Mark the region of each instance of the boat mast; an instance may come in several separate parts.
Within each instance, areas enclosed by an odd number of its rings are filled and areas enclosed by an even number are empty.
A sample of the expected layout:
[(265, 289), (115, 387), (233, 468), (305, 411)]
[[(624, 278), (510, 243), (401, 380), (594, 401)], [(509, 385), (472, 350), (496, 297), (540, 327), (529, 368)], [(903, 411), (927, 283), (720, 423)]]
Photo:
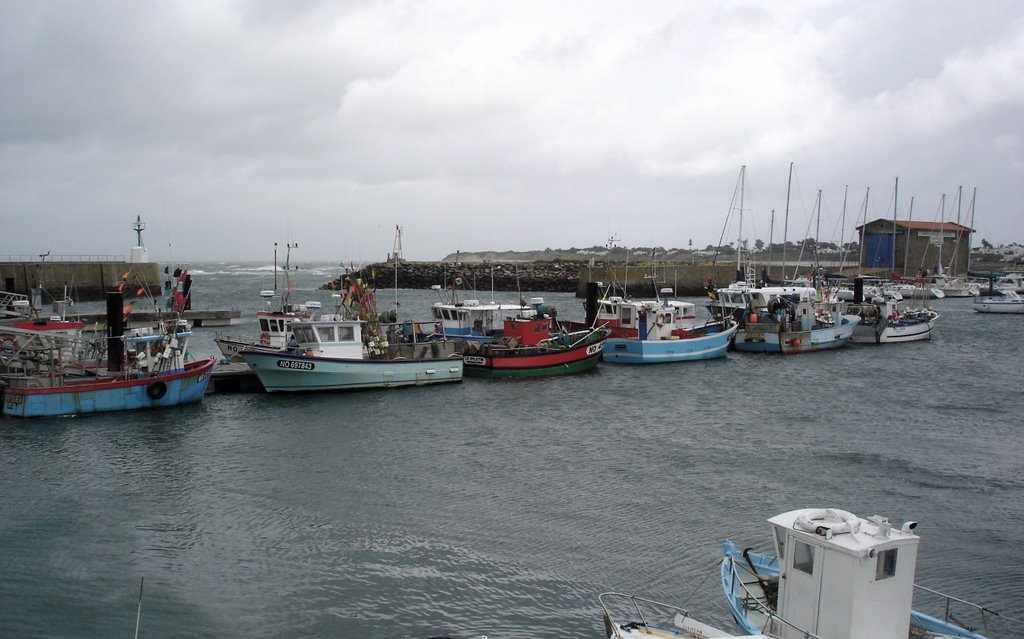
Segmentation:
[(840, 241), (839, 246), (842, 251), (841, 255), (840, 272), (845, 266), (846, 252), (844, 246), (845, 214), (846, 216), (847, 205), (848, 185), (844, 185), (844, 198), (841, 216), (840, 235)]
[(787, 264), (786, 255), (788, 232), (788, 222), (790, 202), (791, 186), (793, 167), (793, 162), (791, 162), (789, 168), (789, 175), (787, 185), (786, 204), (785, 211), (783, 240), (782, 263), (782, 270), (783, 278), (785, 278), (786, 268)]
[[(907, 263), (909, 257), (910, 251), (910, 234), (909, 229), (906, 235), (905, 250), (905, 254), (903, 274), (904, 276), (906, 275)], [(908, 216), (908, 224), (912, 219), (913, 205), (914, 201), (914, 197), (912, 195), (910, 202), (910, 206)], [(941, 260), (941, 253), (940, 258)]]
[[(975, 207), (976, 191), (976, 187), (974, 187), (972, 194), (972, 199), (969, 208), (970, 226), (968, 236), (970, 237), (971, 233), (973, 233)], [(967, 261), (965, 269), (965, 273), (970, 271), (970, 256), (971, 252), (970, 247), (970, 242), (969, 240), (968, 245)]]
[(292, 291), (292, 284), (290, 280), (290, 252), (291, 248), (298, 248), (298, 243), (286, 243), (287, 250), (286, 255), (286, 263), (284, 268), (286, 281), (286, 290), (284, 300), (286, 308), (283, 310), (289, 310), (287, 307), (290, 295)]
[(947, 268), (947, 272), (954, 273), (954, 266), (957, 260), (959, 249), (959, 245), (961, 237), (961, 224), (962, 190), (962, 185), (958, 187), (957, 208), (957, 231), (955, 237), (953, 252), (950, 262)]
[[(742, 165), (740, 175), (740, 189), (739, 216), (737, 246), (737, 275), (739, 276), (744, 273), (742, 266), (742, 256), (743, 240), (742, 229), (745, 185), (745, 165)], [(743, 280), (746, 281), (745, 275)]]
[(400, 304), (399, 300), (398, 287), (399, 280), (398, 275), (399, 267), (399, 263), (402, 258), (402, 246), (401, 239), (402, 231), (400, 226), (396, 224), (396, 233), (393, 248), (394, 274), (395, 318), (395, 322), (398, 323), (398, 312)]
[(863, 217), (862, 221), (861, 234), (859, 238), (859, 249), (860, 253), (858, 263), (858, 270), (864, 266), (864, 247), (867, 234), (866, 224), (870, 187), (869, 185), (866, 189), (863, 205)]
[(772, 250), (773, 236), (774, 226), (775, 210), (771, 209), (770, 228), (768, 250), (769, 248), (767, 272), (770, 274), (771, 272), (772, 258)]
[(820, 226), (821, 206), (822, 190), (819, 188), (817, 195), (817, 209), (816, 224), (815, 247), (815, 253), (814, 258), (816, 267), (820, 267), (819, 253), (819, 249), (818, 245), (820, 241)]
[(894, 207), (893, 229), (892, 238), (892, 254), (891, 267), (894, 272), (896, 265), (896, 248), (897, 226), (897, 217), (898, 185), (898, 175), (895, 179), (893, 202), (894, 202)]

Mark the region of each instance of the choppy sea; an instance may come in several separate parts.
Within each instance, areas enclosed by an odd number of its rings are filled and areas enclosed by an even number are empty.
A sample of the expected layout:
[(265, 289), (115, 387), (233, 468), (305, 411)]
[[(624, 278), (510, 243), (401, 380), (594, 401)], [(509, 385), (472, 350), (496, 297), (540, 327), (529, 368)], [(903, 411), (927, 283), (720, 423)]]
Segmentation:
[[(603, 632), (597, 594), (612, 589), (685, 605), (698, 618), (734, 631), (716, 574), (723, 539), (770, 551), (767, 517), (799, 507), (831, 507), (919, 522), (918, 583), (1024, 618), (1024, 317), (974, 314), (969, 298), (933, 301), (941, 316), (931, 342), (863, 347), (792, 357), (730, 353), (726, 359), (701, 363), (633, 367), (602, 364), (592, 373), (567, 378), (478, 380), (437, 387), (304, 396), (231, 394), (209, 395), (201, 405), (172, 410), (24, 421), (0, 419), (0, 637), (134, 637), (140, 586), (144, 578), (139, 637), (308, 637), (423, 638), (437, 636), (600, 638)], [(197, 328), (192, 353), (213, 356), (216, 331), (254, 336), (260, 289), (273, 288), (273, 265), (193, 263), (194, 308), (239, 308), (243, 317), (229, 328)], [(292, 301), (332, 301), (318, 286), (339, 273), (337, 264), (302, 264), (292, 275)], [(379, 289), (378, 305), (408, 319), (426, 319), (433, 291)], [(542, 296), (566, 319), (583, 319), (582, 301), (567, 294), (496, 292), (497, 302)], [(1021, 631), (993, 620), (991, 636), (1011, 638)], [(916, 607), (939, 613), (925, 598)]]

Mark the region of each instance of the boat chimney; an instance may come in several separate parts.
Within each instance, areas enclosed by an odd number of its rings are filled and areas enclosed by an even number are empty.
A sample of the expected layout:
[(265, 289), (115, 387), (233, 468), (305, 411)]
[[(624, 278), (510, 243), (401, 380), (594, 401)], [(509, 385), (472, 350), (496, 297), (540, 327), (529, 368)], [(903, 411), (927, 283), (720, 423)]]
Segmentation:
[(585, 311), (586, 315), (585, 320), (587, 326), (593, 327), (596, 321), (598, 308), (599, 282), (588, 282), (586, 286)]
[(856, 304), (861, 304), (864, 300), (864, 282), (863, 277), (855, 277), (853, 285), (853, 302)]
[(108, 370), (112, 372), (120, 372), (122, 368), (122, 363), (124, 356), (124, 342), (122, 338), (124, 332), (123, 295), (122, 291), (108, 291), (106, 301), (107, 336), (108, 348)]

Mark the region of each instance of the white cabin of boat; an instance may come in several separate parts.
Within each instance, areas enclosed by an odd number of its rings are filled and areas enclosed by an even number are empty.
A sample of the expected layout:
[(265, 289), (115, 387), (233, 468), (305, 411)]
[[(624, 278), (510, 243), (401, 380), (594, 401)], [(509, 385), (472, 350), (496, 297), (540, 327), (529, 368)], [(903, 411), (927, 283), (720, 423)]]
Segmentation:
[[(291, 324), (296, 320), (302, 320), (311, 319), (321, 307), (321, 303), (317, 301), (308, 301), (303, 304), (289, 304), (286, 299), (279, 310), (266, 310), (256, 312), (260, 332), (259, 345), (278, 349), (285, 348), (291, 331)], [(263, 290), (260, 296), (267, 300), (268, 308), (275, 293), (271, 290)]]
[(673, 331), (685, 331), (694, 329), (697, 325), (696, 314), (696, 307), (694, 303), (670, 299), (672, 289), (662, 289), (660, 298), (655, 300), (629, 300), (619, 296), (612, 296), (599, 301), (596, 325), (606, 325), (612, 329), (612, 336), (618, 338), (637, 338), (648, 340), (679, 339), (679, 335), (673, 335)]
[[(919, 539), (912, 531), (916, 524), (908, 522), (899, 529), (893, 527), (885, 517), (875, 516), (862, 519), (844, 511), (829, 509), (800, 509), (781, 514), (770, 519), (781, 573), (777, 612), (783, 619), (818, 636), (833, 639), (851, 639), (867, 637), (874, 639), (907, 639), (910, 624), (917, 550)], [(786, 626), (778, 636), (785, 638), (803, 637), (803, 633)]]
[(461, 302), (450, 303), (436, 302), (432, 307), (432, 316), (443, 328), (444, 332), (457, 336), (464, 331), (472, 331), (480, 335), (501, 334), (505, 319), (520, 318), (525, 319), (535, 317), (537, 313), (536, 309), (524, 304), (509, 304), (489, 303), (483, 304), (477, 299), (468, 299)]
[(362, 340), (362, 320), (344, 319), (340, 316), (328, 314), (316, 319), (294, 321), (291, 326), (292, 334), (297, 345), (295, 348), (311, 356), (350, 359), (364, 359), (364, 348)]

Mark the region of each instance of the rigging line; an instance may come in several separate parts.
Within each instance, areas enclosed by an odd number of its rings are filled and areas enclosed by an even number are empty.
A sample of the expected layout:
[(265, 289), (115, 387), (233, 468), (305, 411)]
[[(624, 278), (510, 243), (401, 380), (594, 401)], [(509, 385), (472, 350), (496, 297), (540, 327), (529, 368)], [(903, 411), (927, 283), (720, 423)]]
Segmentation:
[(720, 238), (715, 250), (712, 263), (712, 267), (715, 267), (717, 263), (717, 259), (720, 254), (726, 232), (729, 227), (729, 222), (736, 203), (737, 195), (740, 190), (741, 181), (743, 177), (743, 168), (738, 176), (728, 211), (726, 216), (726, 220), (721, 233)]
[(682, 603), (679, 607), (685, 607), (686, 603), (699, 591), (710, 576), (715, 573), (717, 568), (724, 562), (724, 558), (718, 560), (712, 565), (711, 570), (708, 571), (698, 585)]

